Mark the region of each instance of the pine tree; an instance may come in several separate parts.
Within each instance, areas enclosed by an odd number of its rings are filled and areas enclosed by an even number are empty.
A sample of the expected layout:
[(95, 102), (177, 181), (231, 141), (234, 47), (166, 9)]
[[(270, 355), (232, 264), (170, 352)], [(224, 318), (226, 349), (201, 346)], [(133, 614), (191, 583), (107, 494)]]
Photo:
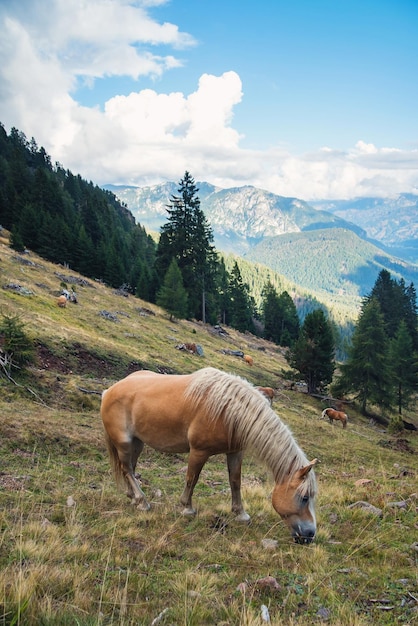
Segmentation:
[(25, 248), (24, 242), (19, 227), (15, 225), (13, 225), (10, 236), (10, 247), (18, 252), (24, 252)]
[(279, 295), (269, 279), (264, 288), (262, 294), (262, 307), (264, 327), (264, 337), (269, 340), (283, 346), (290, 346), (298, 337), (300, 328), (300, 324), (295, 304), (287, 291), (284, 291)]
[(279, 304), (281, 315), (281, 320), (282, 327), (280, 337), (280, 345), (285, 346), (291, 346), (298, 337), (300, 329), (300, 323), (295, 304), (287, 291), (283, 291), (279, 296)]
[(243, 282), (240, 270), (236, 261), (230, 273), (229, 278), (228, 292), (230, 301), (229, 318), (229, 325), (242, 332), (249, 331), (255, 334), (255, 329), (253, 319), (255, 308), (255, 304), (253, 299), (250, 295), (249, 286)]
[(157, 294), (157, 304), (166, 310), (170, 315), (170, 322), (175, 317), (179, 319), (185, 318), (187, 315), (187, 293), (184, 286), (181, 272), (175, 258), (173, 258), (165, 276), (162, 286)]
[(410, 335), (412, 340), (413, 350), (418, 352), (418, 319), (417, 296), (415, 287), (413, 283), (411, 283), (406, 287), (404, 289), (404, 318)]
[(362, 413), (367, 415), (367, 407), (369, 403), (374, 404), (384, 409), (389, 409), (392, 403), (392, 381), (388, 356), (388, 345), (384, 318), (377, 298), (371, 298), (364, 302), (352, 339), (352, 344), (349, 349), (347, 361), (341, 367), (341, 377), (336, 381), (333, 392), (339, 395), (351, 392), (359, 399)]
[(147, 301), (151, 301), (152, 295), (151, 290), (152, 282), (151, 271), (145, 263), (140, 263), (137, 270), (136, 277), (137, 275), (137, 280), (132, 282), (135, 286), (135, 294), (137, 297)]
[(334, 353), (335, 349), (334, 338), (332, 328), (324, 313), (321, 309), (317, 309), (307, 315), (303, 324), (298, 338), (288, 352), (286, 358), (290, 365), (300, 373), (308, 388), (308, 393), (315, 393), (324, 388), (332, 381), (333, 374), (335, 366), (334, 361)]
[(277, 344), (280, 344), (282, 329), (281, 309), (278, 295), (276, 290), (269, 280), (264, 287), (262, 294), (262, 317), (264, 324), (264, 336), (267, 340), (272, 341)]
[(26, 365), (33, 362), (35, 358), (35, 348), (33, 340), (27, 334), (23, 323), (19, 316), (14, 316), (2, 315), (0, 322), (0, 342), (2, 346), (2, 350), (0, 350), (0, 365), (9, 378), (13, 367), (20, 369)]
[(229, 274), (226, 268), (224, 258), (220, 256), (216, 265), (214, 276), (214, 281), (213, 288), (208, 295), (207, 301), (207, 305), (210, 322), (214, 324), (218, 323), (225, 324), (229, 324), (230, 312), (229, 278)]
[(180, 182), (178, 190), (179, 195), (173, 195), (167, 208), (168, 216), (168, 222), (162, 226), (155, 264), (157, 275), (164, 276), (173, 258), (175, 258), (182, 274), (184, 286), (188, 294), (189, 316), (206, 321), (206, 304), (207, 294), (212, 291), (218, 262), (216, 252), (213, 243), (213, 233), (200, 206), (200, 200), (197, 194), (198, 190), (190, 173), (186, 171), (184, 177)]
[(406, 322), (402, 319), (395, 337), (391, 340), (389, 351), (393, 385), (395, 389), (395, 395), (397, 403), (398, 413), (401, 417), (403, 408), (407, 408), (410, 404), (418, 388), (418, 370), (417, 355), (413, 350), (413, 343)]
[(375, 297), (379, 303), (384, 320), (387, 337), (391, 340), (395, 335), (402, 320), (406, 321), (408, 329), (413, 341), (414, 349), (418, 349), (417, 311), (416, 296), (416, 291), (412, 282), (407, 288), (403, 279), (397, 281), (391, 277), (390, 272), (382, 269), (371, 292), (365, 299), (366, 302)]

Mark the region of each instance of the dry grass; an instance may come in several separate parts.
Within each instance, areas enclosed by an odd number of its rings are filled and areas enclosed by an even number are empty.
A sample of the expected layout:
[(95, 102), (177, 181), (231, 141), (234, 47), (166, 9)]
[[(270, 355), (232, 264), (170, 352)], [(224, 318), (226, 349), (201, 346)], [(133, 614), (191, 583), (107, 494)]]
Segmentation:
[[(42, 349), (38, 363), (17, 388), (0, 377), (0, 625), (99, 625), (262, 626), (268, 610), (271, 625), (302, 626), (327, 623), (344, 626), (415, 624), (417, 619), (417, 481), (417, 437), (413, 432), (398, 440), (368, 424), (353, 410), (347, 430), (318, 419), (323, 405), (304, 394), (285, 390), (279, 373), (285, 365), (280, 349), (259, 339), (230, 331), (226, 339), (213, 334), (210, 329), (191, 322), (170, 323), (161, 311), (131, 297), (122, 298), (100, 284), (77, 288), (80, 304), (57, 309), (54, 294), (60, 289), (55, 267), (32, 256), (40, 267), (23, 265), (9, 248), (0, 246), (0, 313), (19, 314)], [(250, 459), (245, 459), (243, 496), (252, 518), (251, 525), (237, 525), (229, 514), (229, 489), (224, 459), (216, 457), (205, 466), (194, 497), (199, 511), (195, 519), (184, 518), (177, 503), (182, 489), (187, 455), (165, 456), (146, 448), (138, 466), (143, 487), (154, 506), (149, 513), (137, 511), (114, 486), (105, 450), (99, 414), (99, 396), (79, 389), (99, 391), (135, 367), (163, 368), (184, 373), (209, 364), (247, 377), (254, 383), (279, 389), (273, 408), (292, 429), (301, 446), (311, 458), (318, 457), (319, 498), (317, 503), (318, 535), (312, 546), (295, 545), (270, 505), (271, 478), (264, 468)], [(206, 354), (202, 358), (175, 349), (176, 343), (199, 342)], [(255, 357), (253, 369), (220, 349), (241, 349)], [(25, 297), (1, 288), (8, 282), (19, 283), (35, 293)], [(381, 518), (349, 505), (362, 500), (382, 509)], [(100, 310), (119, 311), (118, 322), (110, 322), (99, 315)], [(265, 539), (275, 539), (278, 544), (268, 548)], [(405, 501), (403, 508), (390, 504)]]

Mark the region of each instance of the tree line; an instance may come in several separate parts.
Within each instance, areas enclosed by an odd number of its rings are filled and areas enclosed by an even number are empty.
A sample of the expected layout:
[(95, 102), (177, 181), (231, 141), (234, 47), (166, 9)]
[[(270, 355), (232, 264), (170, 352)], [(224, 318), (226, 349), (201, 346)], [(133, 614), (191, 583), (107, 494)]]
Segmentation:
[(23, 133), (12, 127), (9, 136), (0, 124), (0, 224), (11, 231), (11, 246), (18, 251), (29, 249), (52, 262), (66, 265), (88, 277), (101, 279), (111, 286), (118, 287), (124, 283), (130, 285), (145, 298), (152, 279), (155, 251), (155, 243), (142, 227), (136, 223), (126, 206), (122, 205), (113, 194), (98, 187), (65, 169), (58, 163), (53, 166), (50, 158), (43, 148), (39, 148), (34, 139), (28, 141)]

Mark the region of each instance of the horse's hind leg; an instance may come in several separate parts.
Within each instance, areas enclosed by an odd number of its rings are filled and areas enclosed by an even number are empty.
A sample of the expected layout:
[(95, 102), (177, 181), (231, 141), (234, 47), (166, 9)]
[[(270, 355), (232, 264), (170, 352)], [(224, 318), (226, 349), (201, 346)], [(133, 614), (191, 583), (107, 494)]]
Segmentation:
[(237, 521), (243, 522), (247, 522), (250, 520), (250, 516), (245, 511), (242, 503), (241, 494), (241, 471), (243, 455), (243, 452), (239, 452), (229, 453), (226, 455), (231, 493), (232, 505), (232, 512), (236, 514)]
[(202, 469), (210, 455), (206, 452), (197, 450), (192, 448), (190, 451), (187, 470), (185, 487), (180, 499), (180, 503), (184, 506), (183, 515), (195, 515), (196, 512), (192, 505), (192, 497), (195, 486), (199, 478)]
[(144, 446), (143, 442), (135, 438), (135, 439), (128, 443), (120, 444), (117, 447), (119, 459), (124, 477), (128, 486), (128, 497), (132, 498), (132, 502), (140, 508), (144, 510), (149, 510), (150, 506), (146, 499), (145, 495), (141, 489), (134, 473), (135, 468), (138, 457)]
[(144, 443), (140, 440), (138, 438), (134, 438), (132, 442), (131, 449), (131, 461), (133, 472), (135, 471), (136, 465), (139, 457), (144, 447)]
[[(144, 447), (144, 445), (142, 441), (136, 438), (132, 440), (130, 453), (131, 455), (131, 463), (132, 473), (136, 480), (135, 471), (138, 459)], [(127, 496), (134, 499), (134, 493), (130, 482), (126, 478), (128, 486), (128, 491)]]

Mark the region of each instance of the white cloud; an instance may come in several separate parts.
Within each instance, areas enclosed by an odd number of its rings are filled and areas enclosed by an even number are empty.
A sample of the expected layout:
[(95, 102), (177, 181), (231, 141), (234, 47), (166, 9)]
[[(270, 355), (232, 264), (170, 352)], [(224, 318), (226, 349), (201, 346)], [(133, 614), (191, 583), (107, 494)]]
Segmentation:
[[(151, 0), (133, 3), (127, 0), (50, 0), (20, 0), (19, 4), (7, 0), (0, 4), (0, 119), (8, 131), (12, 125), (32, 137), (65, 167), (99, 184), (110, 182), (144, 185), (169, 180), (178, 181), (187, 168), (197, 180), (205, 180), (223, 187), (252, 184), (282, 195), (304, 198), (340, 198), (361, 195), (385, 195), (418, 189), (418, 151), (376, 146), (360, 139), (349, 151), (336, 150), (328, 146), (306, 154), (296, 155), (278, 148), (262, 151), (242, 149), (242, 134), (234, 128), (234, 109), (244, 98), (241, 80), (235, 71), (226, 71), (219, 76), (203, 73), (193, 93), (159, 93), (151, 88), (109, 98), (102, 109), (82, 106), (76, 100), (77, 81), (91, 81), (105, 76), (156, 77), (182, 63), (175, 52), (194, 43), (193, 38), (173, 24), (157, 23), (147, 12), (148, 7), (162, 4), (165, 0)], [(168, 46), (173, 54), (156, 54), (154, 46)]]
[(377, 152), (377, 148), (372, 144), (368, 144), (363, 141), (358, 141), (355, 147), (357, 149), (358, 153), (369, 154), (376, 154)]

